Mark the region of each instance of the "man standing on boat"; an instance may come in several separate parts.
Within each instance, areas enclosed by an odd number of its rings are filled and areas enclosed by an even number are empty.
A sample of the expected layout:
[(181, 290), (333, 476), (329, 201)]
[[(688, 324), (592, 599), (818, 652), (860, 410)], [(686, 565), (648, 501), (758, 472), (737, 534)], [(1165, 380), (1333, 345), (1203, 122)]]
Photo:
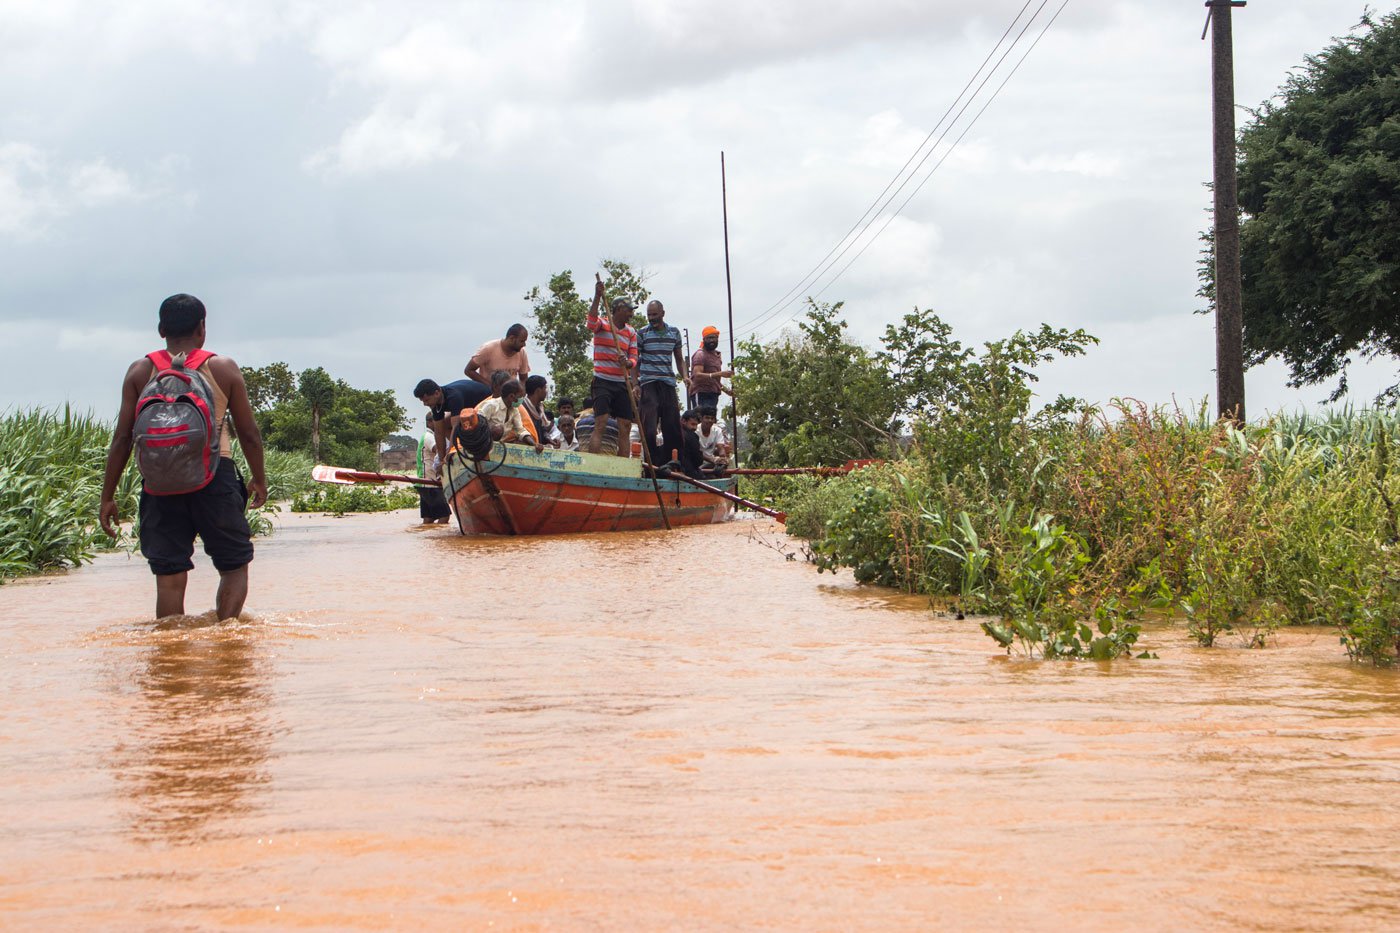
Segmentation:
[(719, 380), (734, 376), (732, 371), (723, 369), (722, 358), (718, 348), (720, 332), (715, 326), (706, 326), (702, 331), (702, 345), (693, 353), (691, 361), (691, 385), (696, 399), (694, 407), (698, 409), (709, 407), (718, 409), (720, 394), (727, 391)]
[[(679, 456), (682, 438), (675, 372), (679, 372), (688, 390), (691, 382), (685, 361), (682, 336), (679, 328), (666, 324), (664, 304), (658, 300), (651, 300), (646, 307), (648, 325), (640, 332), (639, 343), (640, 414), (643, 440), (649, 447), (652, 464), (664, 464)], [(655, 440), (659, 418), (663, 439), (659, 448)]]
[(604, 321), (598, 312), (605, 293), (605, 287), (600, 275), (596, 277), (595, 293), (587, 317), (587, 326), (593, 333), (594, 376), (592, 383), (593, 411), (596, 424), (589, 440), (589, 453), (600, 453), (607, 418), (611, 416), (617, 423), (618, 457), (630, 457), (630, 446), (625, 439), (629, 437), (633, 412), (628, 382), (638, 363), (638, 335), (628, 322), (635, 308), (623, 297), (615, 298), (611, 304), (610, 322)]
[[(144, 482), (139, 507), (140, 548), (156, 578), (156, 617), (184, 615), (186, 589), (196, 535), (220, 575), (215, 605), (220, 621), (239, 617), (247, 597), (249, 564), (254, 554), (246, 508), (261, 508), (267, 497), (262, 439), (252, 412), (242, 371), (233, 359), (205, 351), (206, 308), (192, 295), (178, 294), (166, 299), (160, 306), (158, 332), (165, 340), (165, 348), (131, 363), (123, 382), (120, 410), (109, 449), (100, 500), (100, 525), (115, 539), (120, 518), (115, 500), (116, 488), (135, 447)], [(226, 418), (230, 417), (253, 477), (247, 486), (235, 467)], [(189, 481), (190, 464), (200, 474)]]
[(506, 370), (523, 385), (530, 372), (528, 358), (524, 349), (529, 333), (523, 324), (515, 323), (508, 329), (504, 338), (485, 342), (470, 359), (463, 372), (467, 377), (489, 387), (492, 374), (499, 370)]

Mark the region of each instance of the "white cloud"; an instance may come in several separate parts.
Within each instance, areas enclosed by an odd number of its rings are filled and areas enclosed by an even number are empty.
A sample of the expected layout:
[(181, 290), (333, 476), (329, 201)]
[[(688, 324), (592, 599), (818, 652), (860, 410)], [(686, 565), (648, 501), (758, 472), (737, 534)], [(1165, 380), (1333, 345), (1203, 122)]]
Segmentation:
[(1124, 162), (1123, 157), (1080, 150), (1070, 155), (1059, 155), (1043, 154), (1027, 158), (1018, 157), (1013, 159), (1011, 164), (1019, 171), (1033, 173), (1064, 173), (1081, 175), (1092, 178), (1106, 178), (1121, 175)]
[(42, 151), (30, 144), (14, 142), (0, 144), (0, 233), (26, 237), (36, 235), (50, 217), (55, 214), (57, 207), (47, 181), (47, 161)]
[(75, 205), (83, 207), (95, 207), (114, 202), (135, 200), (142, 196), (126, 172), (110, 167), (103, 158), (92, 162), (78, 166), (70, 172), (68, 184)]
[(139, 331), (133, 328), (106, 326), (65, 326), (58, 329), (56, 342), (58, 351), (100, 352), (109, 355), (138, 357), (142, 352), (141, 348), (152, 341), (152, 334), (150, 330)]
[(30, 143), (10, 142), (0, 144), (0, 234), (27, 241), (47, 235), (51, 225), (73, 214), (118, 203), (136, 201), (154, 196), (156, 189), (142, 190), (125, 171), (112, 166), (103, 158), (66, 165), (61, 164), (49, 153)]
[[(296, 367), (324, 364), (360, 385), (399, 385), (461, 371), (458, 343), (474, 345), (526, 313), (520, 294), (565, 267), (583, 284), (600, 255), (622, 256), (658, 272), (652, 283), (680, 327), (722, 321), (725, 298), (717, 152), (726, 151), (736, 322), (757, 318), (835, 245), (929, 132), (1020, 5), (1019, 1), (875, 0), (860, 4), (727, 0), (399, 0), (257, 0), (222, 6), (165, 0), (8, 2), (0, 54), (0, 326), (37, 308), (61, 309), (71, 342), (94, 353), (131, 321), (144, 328), (164, 294), (189, 289), (209, 301), (219, 346), (252, 366), (285, 358)], [(1144, 0), (1075, 0), (1002, 95), (888, 230), (822, 298), (845, 301), (853, 330), (867, 340), (916, 303), (942, 313), (969, 343), (1048, 321), (1101, 333), (1105, 342), (1076, 370), (1054, 371), (1042, 387), (1100, 398), (1127, 392), (1159, 400), (1208, 388), (1211, 346), (1195, 316), (1195, 260), (1210, 168), (1208, 44), (1199, 42), (1202, 11)], [(1304, 0), (1275, 0), (1267, 17), (1243, 10), (1235, 21), (1240, 102), (1257, 102), (1301, 59), (1350, 26), (1356, 12)], [(25, 368), (58, 338), (4, 329), (7, 392), (43, 392)], [(78, 397), (107, 397), (109, 378), (82, 373), (69, 386)], [(425, 347), (413, 326), (457, 332)], [(332, 341), (317, 324), (330, 308), (341, 325)], [(404, 323), (385, 332), (372, 323), (402, 313)]]
[(451, 158), (460, 150), (463, 141), (453, 138), (447, 127), (444, 108), (439, 100), (424, 100), (411, 114), (401, 115), (382, 107), (346, 130), (337, 144), (307, 157), (303, 164), (307, 170), (333, 177), (411, 168)]

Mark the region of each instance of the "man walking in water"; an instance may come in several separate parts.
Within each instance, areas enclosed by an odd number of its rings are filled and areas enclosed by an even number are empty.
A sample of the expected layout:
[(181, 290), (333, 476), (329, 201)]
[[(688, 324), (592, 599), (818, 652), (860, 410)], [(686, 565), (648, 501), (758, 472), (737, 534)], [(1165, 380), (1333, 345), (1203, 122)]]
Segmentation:
[[(196, 534), (221, 577), (215, 604), (220, 621), (239, 617), (246, 599), (253, 549), (246, 508), (259, 508), (267, 497), (262, 440), (252, 412), (242, 372), (233, 359), (204, 351), (206, 310), (200, 299), (179, 293), (160, 304), (158, 332), (167, 346), (130, 364), (122, 385), (121, 406), (107, 458), (100, 505), (100, 523), (108, 535), (117, 538), (119, 519), (115, 491), (135, 446), (144, 479), (139, 508), (141, 550), (156, 578), (156, 617), (184, 615), (186, 588)], [(227, 423), (229, 415), (253, 476), (246, 487), (234, 464)], [(148, 410), (169, 413), (161, 425), (150, 426)], [(206, 472), (187, 483), (191, 463), (198, 471), (201, 461)], [(169, 394), (170, 386), (183, 387), (179, 396)], [(143, 415), (138, 435), (138, 414)]]

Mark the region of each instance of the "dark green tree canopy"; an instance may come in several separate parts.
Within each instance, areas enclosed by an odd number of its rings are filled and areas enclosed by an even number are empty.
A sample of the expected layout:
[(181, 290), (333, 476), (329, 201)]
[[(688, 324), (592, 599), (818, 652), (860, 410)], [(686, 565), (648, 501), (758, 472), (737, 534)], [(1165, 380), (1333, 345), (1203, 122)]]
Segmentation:
[(765, 466), (810, 465), (838, 465), (850, 459), (888, 457), (897, 452), (900, 400), (882, 360), (850, 338), (840, 314), (843, 303), (825, 304), (809, 300), (806, 318), (798, 323), (800, 332), (763, 345), (751, 339), (740, 344), (733, 383), (744, 415), (753, 464)]
[(1034, 387), (1037, 367), (1057, 359), (1081, 355), (1098, 340), (1082, 330), (1057, 329), (1047, 325), (971, 348), (952, 337), (952, 328), (932, 311), (916, 309), (885, 329), (882, 351), (871, 352), (850, 338), (840, 314), (842, 306), (810, 301), (800, 332), (766, 344), (750, 341), (742, 343), (734, 382), (746, 422), (754, 464), (767, 466), (834, 465), (847, 460), (894, 456), (908, 437), (935, 427), (941, 439), (931, 457), (948, 472), (995, 462), (1012, 442), (1010, 437), (1027, 424), (1061, 418), (1081, 409), (1083, 402), (1062, 396), (1036, 410)]
[[(394, 432), (410, 426), (407, 415), (392, 390), (360, 390), (318, 368), (308, 369), (296, 377), (285, 363), (278, 362), (259, 368), (243, 367), (245, 382), (271, 386), (254, 412), (266, 444), (273, 449), (320, 454), (328, 462), (359, 469), (376, 470), (380, 445)], [(416, 446), (416, 437), (406, 439)], [(313, 437), (320, 444), (317, 452)]]
[(1400, 12), (1376, 21), (1366, 17), (1355, 35), (1338, 40), (1290, 76), (1275, 98), (1262, 104), (1240, 135), (1239, 183), (1245, 343), (1250, 364), (1281, 357), (1290, 366), (1292, 386), (1314, 384), (1340, 377), (1333, 399), (1345, 392), (1348, 360), (1353, 357), (1400, 356)]
[(285, 362), (275, 362), (266, 366), (256, 368), (242, 367), (251, 407), (256, 411), (265, 411), (294, 397), (298, 388), (297, 377)]

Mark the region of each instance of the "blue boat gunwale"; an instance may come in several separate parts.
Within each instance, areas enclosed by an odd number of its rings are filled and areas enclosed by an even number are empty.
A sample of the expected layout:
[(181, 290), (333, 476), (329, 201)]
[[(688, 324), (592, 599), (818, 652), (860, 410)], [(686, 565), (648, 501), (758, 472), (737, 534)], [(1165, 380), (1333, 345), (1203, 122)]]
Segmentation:
[[(455, 491), (466, 485), (478, 476), (522, 478), (553, 485), (569, 485), (640, 492), (653, 491), (653, 481), (648, 477), (618, 477), (578, 470), (561, 470), (524, 464), (499, 462), (495, 468), (478, 471), (472, 463), (455, 452), (449, 459), (456, 459), (462, 466), (454, 470), (444, 470), (444, 479), (448, 480), (450, 490)], [(683, 492), (712, 495), (706, 491), (674, 479), (659, 479), (658, 483), (663, 493), (679, 495)], [(706, 483), (728, 492), (734, 481), (732, 477), (705, 480)]]

